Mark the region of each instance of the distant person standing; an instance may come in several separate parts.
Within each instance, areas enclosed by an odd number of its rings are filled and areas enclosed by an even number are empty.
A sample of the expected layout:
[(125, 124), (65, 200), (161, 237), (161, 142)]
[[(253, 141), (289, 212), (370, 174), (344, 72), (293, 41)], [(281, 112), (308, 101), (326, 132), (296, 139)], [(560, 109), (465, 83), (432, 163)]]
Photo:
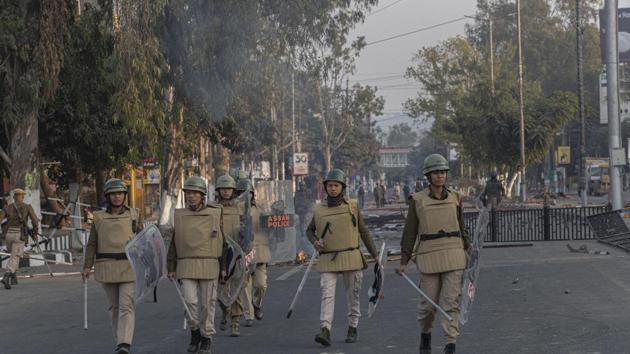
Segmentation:
[(487, 207), (494, 209), (498, 207), (501, 201), (501, 197), (505, 194), (505, 190), (500, 181), (497, 180), (497, 173), (493, 171), (490, 174), (490, 180), (487, 181), (483, 194), (483, 198)]
[(381, 207), (384, 207), (386, 203), (386, 193), (385, 182), (383, 181), (382, 180), (379, 186), (379, 198), (381, 203)]
[(423, 184), (420, 177), (417, 177), (414, 188), (414, 193), (417, 193), (423, 190)]
[(408, 183), (406, 182), (405, 181), (403, 188), (402, 187), (404, 197), (404, 201), (407, 203), (410, 195), (411, 193), (411, 189)]
[(396, 182), (394, 188), (394, 198), (397, 202), (400, 199), (401, 187), (399, 182)]
[(381, 203), (380, 200), (379, 196), (380, 194), (380, 189), (379, 182), (377, 182), (373, 190), (373, 192), (375, 203), (376, 208), (380, 208)]
[(359, 183), (359, 187), (357, 191), (358, 205), (359, 203), (359, 209), (364, 209), (365, 197), (365, 189), (362, 183)]

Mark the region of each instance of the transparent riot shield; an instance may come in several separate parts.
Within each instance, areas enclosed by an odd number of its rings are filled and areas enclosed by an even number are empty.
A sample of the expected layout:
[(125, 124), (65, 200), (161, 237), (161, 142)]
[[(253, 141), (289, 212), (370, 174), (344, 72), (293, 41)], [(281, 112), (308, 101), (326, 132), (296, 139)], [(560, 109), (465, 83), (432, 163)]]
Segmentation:
[(135, 236), (127, 245), (125, 250), (135, 275), (135, 290), (134, 301), (137, 303), (141, 302), (147, 295), (153, 292), (159, 281), (162, 277), (166, 275), (166, 248), (161, 234), (157, 226), (150, 224)]
[(484, 207), (479, 213), (475, 228), (473, 232), (466, 269), (464, 270), (459, 308), (460, 312), (459, 323), (466, 324), (476, 293), (476, 287), (479, 274), (481, 252), (487, 232), (489, 220), (489, 209)]
[(262, 230), (267, 233), (269, 240), (269, 245), (271, 253), (271, 259), (270, 263), (276, 263), (292, 261), (295, 259), (298, 248), (296, 234), (297, 216), (295, 215), (294, 200), (292, 181), (263, 181), (256, 184), (256, 202), (261, 214), (259, 222)]

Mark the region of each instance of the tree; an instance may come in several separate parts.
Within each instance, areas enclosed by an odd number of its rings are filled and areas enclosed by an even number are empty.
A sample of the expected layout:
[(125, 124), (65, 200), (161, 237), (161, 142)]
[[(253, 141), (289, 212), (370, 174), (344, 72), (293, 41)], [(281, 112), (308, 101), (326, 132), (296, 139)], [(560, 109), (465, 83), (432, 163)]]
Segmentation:
[(406, 123), (402, 123), (394, 125), (390, 128), (387, 137), (387, 147), (410, 147), (415, 146), (418, 141), (418, 133), (410, 126)]

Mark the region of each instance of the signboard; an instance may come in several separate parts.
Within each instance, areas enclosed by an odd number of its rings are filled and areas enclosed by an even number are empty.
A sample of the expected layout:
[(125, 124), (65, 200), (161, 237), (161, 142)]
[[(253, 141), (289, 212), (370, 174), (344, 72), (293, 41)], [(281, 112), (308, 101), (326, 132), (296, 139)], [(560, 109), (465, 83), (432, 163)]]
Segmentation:
[(145, 173), (144, 184), (159, 184), (160, 182), (160, 171), (159, 167), (154, 169), (144, 169)]
[(269, 230), (273, 229), (277, 229), (290, 228), (294, 226), (295, 218), (295, 214), (278, 214), (274, 215), (260, 215), (260, 225), (264, 228)]
[(570, 150), (570, 146), (558, 146), (556, 153), (556, 160), (557, 164), (562, 165), (569, 165), (571, 161)]
[[(619, 62), (630, 62), (630, 8), (618, 8), (617, 12), (618, 16), (618, 44)], [(602, 62), (606, 62), (606, 37), (605, 39), (606, 33), (607, 19), (604, 8), (599, 11), (600, 27), (600, 45)]]
[(308, 175), (309, 171), (308, 164), (308, 154), (306, 153), (294, 153), (293, 156), (293, 175), (297, 176), (304, 175)]

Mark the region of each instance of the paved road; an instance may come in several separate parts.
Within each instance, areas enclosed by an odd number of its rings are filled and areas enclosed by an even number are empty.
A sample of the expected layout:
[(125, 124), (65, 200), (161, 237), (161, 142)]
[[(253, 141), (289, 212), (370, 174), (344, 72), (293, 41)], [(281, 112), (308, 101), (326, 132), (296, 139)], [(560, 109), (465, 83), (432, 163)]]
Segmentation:
[[(630, 259), (627, 254), (592, 242), (587, 242), (588, 248), (612, 250), (611, 255), (602, 256), (568, 253), (564, 243), (539, 243), (531, 247), (484, 249), (478, 298), (468, 324), (463, 326), (457, 353), (630, 353), (629, 317), (630, 299)], [(265, 318), (252, 328), (242, 328), (241, 338), (229, 338), (225, 332), (219, 332), (215, 340), (217, 353), (309, 354), (314, 353), (417, 353), (418, 331), (415, 315), (417, 297), (408, 285), (391, 272), (396, 262), (391, 261), (386, 280), (387, 296), (373, 319), (363, 318), (359, 328), (359, 342), (352, 344), (343, 343), (346, 329), (345, 298), (339, 283), (332, 335), (334, 343), (330, 348), (322, 348), (312, 340), (318, 330), (319, 304), (318, 274), (313, 274), (306, 284), (303, 296), (291, 320), (285, 318), (287, 306), (302, 274), (297, 273), (285, 280), (275, 280), (292, 268), (273, 268), (270, 273), (270, 283), (265, 305)], [(11, 291), (0, 290), (0, 353), (110, 353), (114, 346), (107, 316), (107, 307), (103, 291), (94, 281), (90, 281), (89, 296), (89, 330), (82, 329), (82, 285), (79, 277), (59, 277), (53, 279), (41, 278), (22, 281), (20, 285)], [(174, 290), (168, 282), (162, 282), (159, 288), (159, 302), (138, 305), (134, 353), (185, 353), (189, 334), (183, 330), (183, 310)], [(434, 331), (433, 353), (441, 352), (443, 345), (441, 330), (438, 325)], [(367, 312), (366, 289), (373, 276), (366, 270), (362, 302), (363, 314)]]

